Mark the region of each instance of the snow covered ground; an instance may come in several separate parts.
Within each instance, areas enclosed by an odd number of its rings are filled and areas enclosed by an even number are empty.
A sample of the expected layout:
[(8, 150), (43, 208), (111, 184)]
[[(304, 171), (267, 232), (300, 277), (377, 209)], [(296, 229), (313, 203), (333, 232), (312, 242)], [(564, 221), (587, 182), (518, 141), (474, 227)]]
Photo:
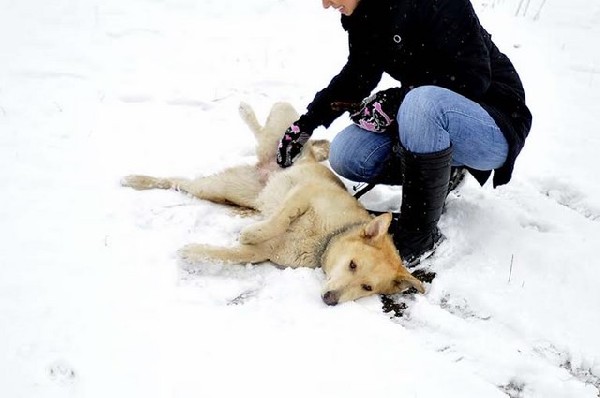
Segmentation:
[[(248, 101), (263, 118), (274, 101), (289, 100), (301, 110), (345, 62), (345, 36), (334, 10), (322, 11), (318, 0), (246, 0), (235, 3), (213, 0), (0, 0), (0, 314), (0, 395), (4, 397), (303, 397), (390, 396), (413, 397), (599, 397), (600, 381), (600, 262), (596, 254), (600, 238), (600, 183), (598, 117), (600, 110), (600, 3), (596, 0), (546, 1), (474, 0), (482, 22), (520, 70), (534, 116), (534, 126), (511, 183), (496, 190), (470, 179), (449, 201), (440, 225), (447, 239), (429, 265), (438, 274), (426, 295), (400, 297), (409, 307), (400, 319), (383, 312), (379, 298), (373, 297), (335, 307), (326, 307), (318, 297), (323, 276), (321, 270), (280, 270), (268, 265), (222, 267), (211, 263), (190, 271), (182, 268), (174, 252), (189, 242), (234, 243), (240, 228), (253, 221), (227, 209), (173, 192), (137, 192), (119, 187), (119, 177), (132, 173), (196, 176), (253, 160), (253, 139), (236, 114), (239, 101)], [(401, 190), (379, 187), (364, 197), (364, 203), (376, 209), (396, 209)], [(316, 138), (330, 138), (348, 121), (341, 117), (330, 130), (318, 129)]]

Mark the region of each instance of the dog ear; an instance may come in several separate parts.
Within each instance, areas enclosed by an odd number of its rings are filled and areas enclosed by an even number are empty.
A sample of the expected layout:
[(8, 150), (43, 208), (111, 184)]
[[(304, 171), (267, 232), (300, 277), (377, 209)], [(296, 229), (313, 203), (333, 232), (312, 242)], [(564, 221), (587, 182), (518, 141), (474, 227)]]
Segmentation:
[(385, 213), (376, 217), (372, 220), (365, 226), (363, 234), (366, 238), (374, 240), (378, 239), (384, 236), (388, 231), (392, 218), (391, 213)]
[(425, 289), (422, 282), (407, 272), (402, 272), (394, 279), (393, 284), (397, 294), (405, 291), (412, 287), (416, 289), (420, 293), (425, 293)]

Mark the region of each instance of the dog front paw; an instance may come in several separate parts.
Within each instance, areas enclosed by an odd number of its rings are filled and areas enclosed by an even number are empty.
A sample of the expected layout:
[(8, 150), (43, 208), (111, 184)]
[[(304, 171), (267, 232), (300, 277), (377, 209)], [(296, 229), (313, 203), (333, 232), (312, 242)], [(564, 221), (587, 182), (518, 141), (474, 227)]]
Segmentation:
[(207, 259), (207, 253), (206, 255), (205, 245), (199, 244), (188, 244), (177, 251), (177, 255), (185, 262), (191, 264), (200, 262)]
[(263, 222), (258, 222), (242, 229), (239, 239), (240, 243), (247, 245), (257, 244), (266, 240), (269, 238), (266, 228)]
[(135, 190), (163, 189), (169, 189), (171, 186), (170, 180), (166, 179), (142, 175), (130, 175), (122, 178), (120, 181), (121, 186), (133, 188)]

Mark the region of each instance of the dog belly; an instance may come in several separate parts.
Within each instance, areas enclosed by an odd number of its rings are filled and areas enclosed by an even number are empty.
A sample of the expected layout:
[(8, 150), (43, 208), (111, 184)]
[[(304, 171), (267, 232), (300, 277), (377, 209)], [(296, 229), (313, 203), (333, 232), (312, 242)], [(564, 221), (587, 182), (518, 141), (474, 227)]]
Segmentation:
[(319, 190), (325, 191), (330, 189), (346, 191), (343, 184), (326, 166), (317, 163), (295, 165), (282, 171), (273, 173), (264, 188), (260, 193), (257, 201), (257, 205), (260, 211), (266, 215), (270, 215), (286, 198), (289, 192), (298, 185), (303, 185), (320, 186)]
[(268, 216), (272, 214), (274, 210), (281, 205), (289, 192), (296, 184), (295, 178), (284, 171), (276, 174), (273, 174), (264, 188), (260, 193), (257, 199), (257, 206), (259, 210), (263, 215)]

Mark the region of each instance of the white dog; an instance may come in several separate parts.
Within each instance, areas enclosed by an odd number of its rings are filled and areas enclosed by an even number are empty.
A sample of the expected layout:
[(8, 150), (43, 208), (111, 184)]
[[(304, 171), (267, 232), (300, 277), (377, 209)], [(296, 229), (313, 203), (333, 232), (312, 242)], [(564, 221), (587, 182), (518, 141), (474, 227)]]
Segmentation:
[(412, 287), (423, 293), (423, 284), (406, 270), (387, 230), (392, 219), (389, 213), (373, 218), (347, 190), (341, 180), (325, 165), (319, 162), (328, 158), (329, 141), (309, 141), (292, 167), (281, 169), (274, 160), (279, 140), (288, 126), (298, 118), (298, 114), (290, 104), (278, 103), (273, 106), (265, 125), (261, 126), (250, 106), (242, 104), (240, 108), (241, 117), (255, 134), (257, 141), (257, 164), (233, 167), (217, 174), (192, 180), (180, 178), (160, 178), (144, 176), (129, 176), (122, 179), (122, 184), (139, 190), (156, 188), (181, 190), (201, 199), (251, 208), (259, 211), (262, 219), (242, 230), (238, 245), (231, 247), (221, 247), (202, 244), (191, 244), (180, 250), (181, 257), (190, 262), (211, 260), (227, 263), (258, 263), (268, 261), (285, 267), (321, 267), (328, 278), (321, 297), (326, 304), (333, 305), (373, 294), (395, 294)]

